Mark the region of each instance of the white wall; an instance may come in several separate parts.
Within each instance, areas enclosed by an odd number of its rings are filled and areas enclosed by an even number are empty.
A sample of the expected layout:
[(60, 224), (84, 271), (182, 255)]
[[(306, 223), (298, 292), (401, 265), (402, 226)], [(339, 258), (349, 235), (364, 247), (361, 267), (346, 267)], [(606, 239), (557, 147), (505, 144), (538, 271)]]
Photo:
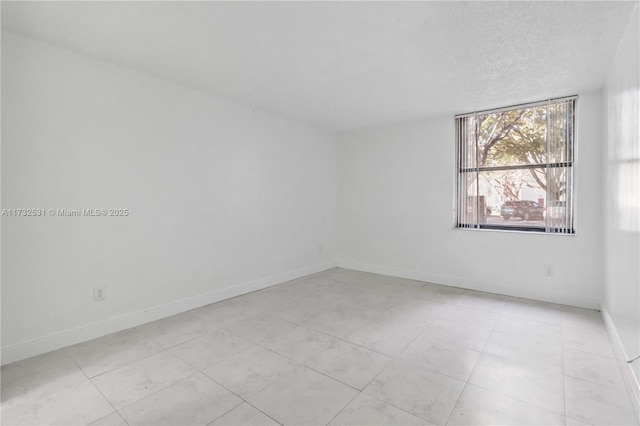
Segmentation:
[[(105, 333), (217, 299), (330, 267), (334, 260), (336, 148), (332, 133), (197, 92), (159, 79), (5, 32), (2, 38), (2, 208), (129, 208), (130, 217), (76, 217), (2, 218), (2, 343), (4, 362)], [(93, 303), (93, 286), (107, 285), (107, 301)], [(231, 291), (225, 290), (247, 282), (251, 285)]]
[[(338, 233), (339, 239), (338, 264), (347, 267), (518, 296), (594, 308), (599, 306), (603, 274), (602, 268), (601, 199), (601, 93), (580, 93), (578, 102), (577, 207), (577, 236), (569, 236), (459, 230), (453, 229), (454, 171), (454, 119), (450, 116), (435, 119), (353, 132), (339, 136), (338, 145)], [(555, 264), (555, 276), (544, 277), (543, 264)]]
[[(618, 335), (623, 351), (620, 356), (630, 358), (640, 354), (640, 68), (639, 63), (640, 40), (639, 7), (636, 6), (608, 74), (605, 89), (605, 104), (604, 113), (606, 142), (603, 153), (605, 177), (604, 199), (605, 261), (605, 277), (603, 309), (610, 318), (612, 332)], [(640, 379), (640, 359), (631, 364), (635, 377), (635, 388), (636, 398), (640, 398), (638, 383)]]

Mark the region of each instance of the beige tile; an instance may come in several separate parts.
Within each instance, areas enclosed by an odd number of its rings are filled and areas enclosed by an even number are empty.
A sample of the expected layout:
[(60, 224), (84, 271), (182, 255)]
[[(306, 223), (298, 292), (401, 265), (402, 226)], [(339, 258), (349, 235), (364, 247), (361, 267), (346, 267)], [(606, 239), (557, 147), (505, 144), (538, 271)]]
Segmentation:
[(308, 279), (307, 281), (303, 281), (297, 284), (293, 285), (293, 281), (289, 282), (289, 287), (281, 290), (276, 290), (276, 287), (281, 287), (281, 285), (263, 290), (263, 291), (268, 292), (274, 297), (292, 302), (287, 305), (283, 303), (279, 310), (281, 310), (290, 308), (306, 302), (313, 303), (314, 299), (309, 299), (310, 295), (317, 290), (314, 284), (314, 279)]
[(483, 310), (473, 307), (474, 306), (469, 304), (467, 305), (449, 305), (442, 313), (439, 318), (444, 320), (458, 322), (465, 324), (473, 323), (484, 328), (488, 328), (492, 329), (496, 324), (500, 314), (496, 312)]
[(215, 327), (203, 319), (202, 310), (193, 310), (149, 323), (140, 326), (136, 328), (140, 334), (165, 348), (169, 348), (203, 335), (210, 331)]
[[(337, 268), (208, 306), (63, 350), (2, 367), (2, 424), (82, 424), (125, 425), (126, 421), (107, 400), (128, 416), (132, 423), (241, 425), (306, 424), (430, 424), (561, 424), (566, 405), (566, 425), (633, 423), (633, 412), (614, 359), (612, 348), (598, 312)], [(90, 383), (78, 364), (93, 378)]]
[(591, 424), (586, 422), (568, 417), (566, 417), (565, 421), (565, 425), (568, 426), (591, 426)]
[(498, 313), (506, 311), (515, 302), (515, 298), (472, 290), (464, 290), (464, 292), (449, 303), (461, 306), (465, 306), (480, 310)]
[(353, 305), (357, 308), (364, 307), (371, 309), (371, 313), (375, 310), (378, 314), (386, 310), (395, 306), (395, 301), (389, 296), (369, 291), (368, 286), (363, 288), (357, 288), (354, 296), (352, 296)]
[(242, 403), (212, 423), (210, 424), (213, 426), (277, 426), (279, 423), (246, 402)]
[(509, 304), (503, 312), (510, 317), (514, 317), (532, 320), (538, 322), (542, 322), (550, 324), (561, 325), (563, 316), (562, 305), (555, 304), (527, 299), (518, 299), (513, 303)]
[(464, 386), (464, 382), (451, 378), (429, 370), (402, 362), (394, 361), (364, 389), (365, 393), (411, 413), (434, 424), (444, 424), (448, 418)]
[(497, 320), (494, 331), (511, 336), (519, 336), (523, 334), (542, 340), (549, 341), (560, 345), (562, 336), (562, 325), (542, 321), (536, 318), (530, 318), (523, 316), (514, 315), (510, 312), (501, 315)]
[(262, 290), (254, 292), (238, 297), (238, 302), (246, 307), (256, 314), (263, 313), (273, 313), (287, 309), (295, 305), (295, 301), (278, 295), (274, 295)]
[(280, 423), (287, 425), (310, 425), (325, 424), (330, 421), (359, 393), (354, 389), (305, 367), (299, 367), (292, 372), (282, 377), (272, 384), (261, 391), (248, 397), (248, 402)]
[(366, 394), (361, 393), (342, 410), (330, 424), (334, 426), (342, 425), (349, 426), (376, 425), (395, 425), (399, 426), (408, 425), (423, 425), (430, 424), (426, 421)]
[(168, 350), (198, 370), (202, 370), (215, 363), (230, 357), (253, 345), (253, 343), (238, 336), (226, 330), (217, 330), (174, 347)]
[(205, 306), (192, 311), (197, 317), (203, 321), (208, 328), (207, 332), (213, 331), (222, 328), (226, 327), (237, 322), (245, 319), (256, 314), (252, 309), (241, 302), (240, 297), (230, 299)]
[(417, 365), (457, 379), (465, 382), (469, 377), (479, 357), (480, 353), (469, 349), (432, 339), (427, 336), (419, 336), (416, 340), (409, 345), (403, 352), (398, 355), (398, 358), (409, 363)]
[(282, 319), (272, 313), (261, 313), (230, 325), (225, 328), (239, 336), (254, 343), (258, 343), (270, 337), (283, 331), (295, 327), (294, 323)]
[(580, 351), (569, 348), (564, 348), (564, 372), (566, 375), (604, 385), (611, 386), (623, 386), (624, 384), (617, 362), (614, 358), (598, 355), (588, 352)]
[(473, 385), (466, 385), (455, 407), (447, 424), (454, 425), (565, 425), (565, 420), (563, 415), (528, 404), (503, 395), (480, 388)]
[(337, 305), (343, 302), (345, 297), (349, 296), (335, 293), (328, 290), (314, 288), (310, 293), (303, 297), (303, 300), (311, 300), (319, 307), (323, 308), (323, 310), (344, 310), (342, 309), (336, 309)]
[(588, 327), (578, 328), (571, 326), (563, 326), (563, 343), (564, 347), (593, 353), (595, 354), (614, 358), (613, 350), (609, 339), (605, 331)]
[(389, 327), (376, 323), (368, 323), (349, 334), (342, 339), (390, 356), (396, 356), (410, 343), (420, 334), (420, 330), (406, 330)]
[(346, 342), (339, 341), (335, 341), (326, 349), (309, 359), (304, 364), (308, 366), (348, 385), (361, 390), (392, 360), (392, 358)]
[(214, 364), (202, 371), (208, 376), (240, 396), (244, 397), (261, 390), (279, 378), (295, 369), (297, 364), (271, 351), (260, 346), (254, 346), (227, 359)]
[(90, 381), (85, 379), (85, 381), (52, 390), (39, 399), (26, 401), (8, 406), (3, 406), (1, 412), (1, 423), (5, 425), (82, 425), (90, 423), (114, 412), (114, 408), (105, 399)]
[(308, 328), (336, 337), (343, 337), (364, 325), (369, 320), (369, 316), (344, 311), (324, 310), (324, 311), (308, 320), (299, 323)]
[(170, 385), (155, 393), (121, 410), (120, 413), (130, 425), (206, 425), (241, 403), (241, 399), (201, 373), (197, 373)]
[(86, 374), (90, 378), (140, 359), (147, 357), (163, 350), (163, 347), (151, 340), (144, 337), (143, 333), (135, 329), (130, 329), (66, 348), (69, 354)]
[(491, 355), (482, 354), (467, 383), (469, 383), (542, 408), (559, 413), (564, 413), (564, 392), (561, 363), (559, 366), (554, 363), (547, 365), (542, 364), (532, 365), (524, 361), (515, 361)]
[(577, 328), (589, 328), (598, 331), (605, 331), (605, 329), (601, 314), (599, 311), (588, 309), (566, 306), (562, 306), (562, 325)]
[(559, 375), (562, 370), (563, 356), (561, 335), (550, 337), (538, 335), (534, 333), (529, 334), (524, 330), (519, 334), (506, 334), (495, 331), (491, 334), (484, 348), (483, 352), (487, 354), (494, 355), (511, 361), (525, 363), (532, 366), (542, 365), (551, 368), (554, 364), (557, 369)]
[[(339, 297), (336, 302), (333, 303), (327, 308), (332, 310), (339, 311), (348, 312), (366, 320), (370, 320), (379, 315), (391, 307), (391, 303), (388, 301), (384, 301), (376, 300), (376, 295), (363, 295), (361, 290), (356, 290), (351, 294)], [(368, 304), (366, 299), (371, 299)]]
[(3, 409), (10, 405), (36, 400), (55, 391), (80, 382), (86, 381), (87, 377), (68, 354), (63, 350), (58, 350), (21, 361), (2, 366), (0, 372), (2, 405)]
[(565, 376), (566, 408), (566, 416), (597, 425), (637, 425), (637, 420), (630, 399), (623, 386), (610, 387), (574, 378), (569, 376)]
[(311, 330), (305, 327), (298, 326), (278, 334), (262, 342), (261, 345), (275, 352), (298, 362), (302, 362), (314, 355), (327, 348), (332, 342), (336, 341), (336, 339), (322, 333)]
[(445, 303), (429, 299), (413, 298), (399, 298), (401, 299), (391, 298), (393, 302), (391, 309), (422, 312), (426, 314), (430, 314), (431, 317), (436, 317), (442, 313), (451, 306)]
[(90, 424), (92, 426), (128, 426), (128, 423), (124, 419), (118, 412), (115, 412), (98, 420)]
[(418, 297), (425, 298), (446, 303), (451, 303), (455, 301), (457, 297), (463, 293), (464, 289), (448, 286), (441, 285), (430, 283), (426, 283), (422, 288), (421, 286), (420, 292), (416, 293)]
[(285, 320), (298, 324), (304, 321), (308, 320), (317, 315), (323, 311), (323, 307), (311, 302), (303, 301), (291, 307), (275, 312), (275, 315)]
[(423, 330), (422, 335), (436, 341), (441, 341), (477, 351), (482, 351), (493, 329), (493, 325), (484, 324), (473, 321), (463, 322), (465, 321), (455, 321), (440, 319), (436, 319), (429, 323), (427, 327)]
[(147, 358), (143, 359), (91, 379), (93, 382), (107, 399), (114, 405), (116, 409), (120, 409), (172, 384), (194, 373), (193, 368), (169, 352), (162, 352)]
[(395, 277), (382, 275), (372, 274), (375, 276), (371, 279), (379, 279), (383, 283), (388, 283), (397, 288), (401, 288), (413, 290), (420, 290), (426, 283), (423, 281), (416, 280), (405, 278)]
[(414, 308), (407, 309), (405, 308), (391, 308), (383, 312), (371, 320), (372, 322), (389, 327), (402, 330), (413, 331), (422, 331), (433, 319), (437, 317), (445, 311), (446, 305), (437, 302), (433, 302), (428, 306), (422, 309)]

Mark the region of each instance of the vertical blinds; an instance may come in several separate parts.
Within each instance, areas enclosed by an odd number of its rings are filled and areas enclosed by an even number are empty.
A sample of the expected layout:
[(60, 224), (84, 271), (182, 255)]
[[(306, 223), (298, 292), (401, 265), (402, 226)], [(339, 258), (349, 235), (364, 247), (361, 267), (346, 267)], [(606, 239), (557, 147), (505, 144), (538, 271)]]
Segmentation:
[(576, 96), (518, 106), (455, 116), (455, 127), (457, 150), (456, 164), (457, 172), (456, 227), (461, 228), (514, 230), (568, 234), (574, 234), (573, 194), (574, 186), (574, 137)]

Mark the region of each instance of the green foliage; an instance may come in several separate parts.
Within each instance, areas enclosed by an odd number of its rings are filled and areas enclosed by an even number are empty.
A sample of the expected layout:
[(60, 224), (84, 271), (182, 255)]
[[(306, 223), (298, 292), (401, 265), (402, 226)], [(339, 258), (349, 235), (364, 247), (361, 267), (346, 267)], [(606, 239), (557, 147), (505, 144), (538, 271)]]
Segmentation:
[[(492, 172), (486, 176), (488, 181), (494, 186), (501, 187), (505, 199), (517, 199), (520, 189), (525, 186), (533, 187), (537, 186), (547, 191), (547, 106), (541, 106), (533, 107), (483, 115), (477, 117), (478, 141), (478, 159), (479, 167), (507, 166), (520, 165), (540, 165), (540, 167), (517, 171), (510, 171)], [(550, 174), (552, 199), (559, 199), (565, 189), (564, 179), (561, 173), (554, 172)], [(557, 129), (562, 128), (566, 124), (561, 122), (553, 122), (551, 131), (553, 136), (551, 142), (552, 148), (557, 145), (561, 146), (566, 143)]]
[(481, 166), (496, 166), (520, 164), (546, 164), (546, 107), (531, 108), (511, 111), (479, 117), (479, 144), (480, 154), (479, 158)]

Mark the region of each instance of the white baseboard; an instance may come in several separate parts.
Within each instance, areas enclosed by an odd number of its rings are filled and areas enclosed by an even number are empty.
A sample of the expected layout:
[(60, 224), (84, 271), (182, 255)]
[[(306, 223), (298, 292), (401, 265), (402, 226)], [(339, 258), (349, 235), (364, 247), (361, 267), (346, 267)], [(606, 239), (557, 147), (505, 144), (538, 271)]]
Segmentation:
[[(640, 422), (640, 383), (632, 370), (631, 366), (626, 362), (629, 356), (625, 351), (615, 325), (605, 305), (603, 303), (600, 309), (602, 318), (608, 333), (625, 385), (630, 396), (639, 422)], [(635, 362), (640, 362), (639, 360)]]
[(591, 309), (599, 309), (600, 305), (600, 301), (592, 298), (576, 295), (545, 291), (539, 289), (507, 286), (457, 277), (430, 273), (426, 272), (386, 266), (375, 265), (346, 260), (337, 260), (338, 267), (396, 277), (428, 282), (462, 288), (536, 300)]
[(66, 330), (38, 338), (3, 347), (1, 351), (1, 360), (3, 365), (76, 344), (180, 313), (282, 283), (336, 267), (336, 261), (330, 261), (281, 273), (234, 286), (179, 300), (173, 302), (98, 322)]

